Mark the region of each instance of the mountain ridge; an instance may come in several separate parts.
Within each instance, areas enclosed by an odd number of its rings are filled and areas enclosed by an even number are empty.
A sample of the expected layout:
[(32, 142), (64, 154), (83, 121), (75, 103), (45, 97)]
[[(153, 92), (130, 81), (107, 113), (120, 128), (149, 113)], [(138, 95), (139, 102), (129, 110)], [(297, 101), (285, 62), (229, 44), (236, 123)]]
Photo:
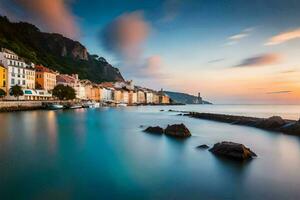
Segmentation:
[(53, 70), (68, 74), (77, 73), (81, 79), (88, 79), (94, 82), (98, 83), (106, 81), (123, 81), (124, 79), (119, 70), (107, 62), (106, 59), (97, 55), (93, 55), (89, 54), (85, 46), (78, 41), (75, 41), (57, 33), (50, 33), (42, 32), (35, 25), (25, 22), (10, 22), (8, 18), (4, 16), (0, 16), (0, 46), (11, 50), (18, 54), (21, 57), (28, 61), (34, 62), (36, 64), (41, 64)]
[(171, 99), (177, 103), (188, 104), (213, 104), (207, 101), (202, 99), (202, 97), (199, 101), (199, 98), (196, 96), (181, 92), (165, 91), (163, 92), (168, 95)]

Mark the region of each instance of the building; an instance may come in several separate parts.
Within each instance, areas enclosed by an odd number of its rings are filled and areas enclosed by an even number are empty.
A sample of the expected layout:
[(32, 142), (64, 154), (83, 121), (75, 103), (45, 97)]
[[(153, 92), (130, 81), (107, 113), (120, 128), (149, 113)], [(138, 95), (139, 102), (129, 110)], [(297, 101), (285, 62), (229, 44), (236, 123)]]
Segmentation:
[(0, 66), (0, 89), (4, 90), (7, 94), (7, 83), (6, 85), (7, 77), (7, 71), (6, 67), (4, 67), (1, 63)]
[(25, 64), (24, 60), (20, 59), (17, 54), (14, 53), (14, 52), (4, 48), (2, 48), (0, 54), (0, 62), (6, 67), (7, 71), (6, 82), (8, 91), (12, 86), (18, 85), (22, 87), (22, 88), (26, 88), (26, 75), (25, 71), (26, 67), (26, 62)]
[(113, 84), (114, 88), (121, 89), (133, 90), (134, 88), (133, 81), (131, 80), (129, 81), (120, 81), (116, 82)]
[(129, 102), (129, 94), (128, 90), (123, 89), (122, 91), (121, 89), (121, 103), (123, 103), (128, 104)]
[(129, 97), (128, 104), (131, 105), (137, 104), (137, 92), (133, 90), (129, 91)]
[(153, 103), (155, 104), (159, 104), (160, 103), (159, 100), (159, 96), (157, 92), (154, 92), (153, 95)]
[(76, 94), (76, 98), (79, 99), (84, 100), (82, 99), (86, 99), (85, 88), (80, 82), (81, 81), (77, 81), (77, 83), (75, 83), (74, 88)]
[(101, 94), (100, 95), (100, 101), (106, 102), (110, 102), (113, 101), (113, 96), (114, 90), (112, 88), (108, 88), (102, 87), (100, 89)]
[(78, 76), (77, 74), (67, 75), (69, 74), (60, 74), (56, 75), (56, 85), (60, 85), (69, 86), (73, 88), (74, 88), (79, 81)]
[(145, 104), (146, 103), (146, 99), (144, 91), (140, 90), (138, 90), (137, 93), (137, 103), (140, 104)]
[(118, 103), (122, 102), (122, 91), (118, 89), (115, 89), (113, 92), (113, 100), (116, 102), (114, 103)]
[(35, 89), (36, 75), (35, 69), (35, 65), (32, 63), (28, 64), (26, 64), (25, 74), (26, 82), (25, 80), (26, 86), (26, 88), (29, 89)]
[(102, 88), (98, 87), (98, 85), (93, 85), (91, 89), (91, 95), (90, 99), (96, 101), (100, 101), (101, 95), (101, 89)]
[(23, 91), (24, 95), (18, 98), (21, 100), (51, 100), (52, 98), (52, 94), (50, 93), (46, 90), (39, 90), (27, 89), (23, 89)]
[(148, 104), (152, 104), (153, 102), (153, 93), (150, 91), (146, 91), (148, 92), (145, 92), (146, 99), (146, 103)]
[(36, 68), (36, 84), (40, 86), (41, 88), (39, 89), (43, 89), (49, 91), (53, 90), (56, 85), (56, 79), (57, 73), (48, 68), (45, 67), (41, 65), (38, 65), (34, 68)]

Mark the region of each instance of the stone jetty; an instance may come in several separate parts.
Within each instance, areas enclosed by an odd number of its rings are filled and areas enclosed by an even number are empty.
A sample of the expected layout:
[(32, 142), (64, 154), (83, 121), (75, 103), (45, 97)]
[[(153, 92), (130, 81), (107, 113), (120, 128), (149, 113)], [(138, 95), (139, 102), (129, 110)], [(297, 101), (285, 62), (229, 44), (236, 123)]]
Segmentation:
[(204, 113), (192, 112), (188, 112), (183, 115), (187, 116), (200, 119), (210, 120), (227, 123), (238, 125), (242, 125), (247, 126), (254, 127), (266, 130), (288, 134), (300, 136), (300, 121), (283, 119), (279, 116), (275, 116), (268, 118), (244, 117), (246, 116), (225, 115), (223, 114)]

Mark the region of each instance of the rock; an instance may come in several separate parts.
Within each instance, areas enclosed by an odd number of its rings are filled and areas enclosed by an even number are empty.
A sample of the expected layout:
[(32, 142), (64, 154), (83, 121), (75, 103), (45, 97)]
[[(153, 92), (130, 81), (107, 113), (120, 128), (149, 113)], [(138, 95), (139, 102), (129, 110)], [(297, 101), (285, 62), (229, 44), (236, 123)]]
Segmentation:
[(300, 122), (293, 122), (289, 123), (280, 128), (280, 132), (281, 131), (288, 134), (295, 135), (299, 135), (300, 137)]
[(187, 127), (183, 124), (176, 124), (172, 125), (168, 125), (166, 129), (165, 130), (165, 134), (170, 136), (181, 137), (187, 137), (191, 136), (191, 134)]
[(150, 133), (163, 134), (164, 133), (164, 129), (158, 126), (153, 127), (151, 126), (147, 128), (143, 131), (146, 132)]
[(204, 144), (197, 146), (197, 148), (202, 149), (208, 149), (210, 147), (208, 145)]
[(273, 116), (267, 119), (261, 120), (263, 121), (258, 122), (257, 126), (265, 129), (276, 129), (281, 127), (285, 125), (286, 123), (285, 119), (284, 121), (280, 116)]
[(247, 160), (257, 156), (256, 155), (256, 154), (242, 144), (231, 142), (220, 142), (222, 143), (217, 143), (210, 149), (208, 150), (217, 155), (223, 156), (234, 159), (239, 160)]
[(182, 113), (180, 113), (176, 115), (180, 116), (184, 116), (183, 115)]
[(163, 109), (159, 111), (161, 112), (165, 111), (163, 110)]

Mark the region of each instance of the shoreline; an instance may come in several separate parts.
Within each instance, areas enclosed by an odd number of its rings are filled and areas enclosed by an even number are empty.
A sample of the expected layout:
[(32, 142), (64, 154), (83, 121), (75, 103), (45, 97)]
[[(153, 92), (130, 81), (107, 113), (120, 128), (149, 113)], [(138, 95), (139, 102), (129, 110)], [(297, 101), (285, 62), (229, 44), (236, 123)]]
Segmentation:
[[(61, 101), (1, 101), (0, 104), (0, 113), (19, 112), (25, 111), (44, 110), (50, 110), (52, 109), (47, 109), (45, 105), (49, 103), (54, 103), (59, 104), (65, 106), (68, 104), (76, 105), (79, 102)], [(128, 105), (126, 106), (130, 107), (137, 106), (135, 107), (142, 106), (169, 106), (184, 105), (182, 104), (136, 104), (132, 105)], [(107, 104), (104, 106), (100, 102), (100, 107), (118, 107), (117, 105), (111, 104), (112, 105)], [(62, 108), (65, 109), (71, 109), (69, 108)], [(3, 104), (7, 104), (8, 105), (3, 105)]]

